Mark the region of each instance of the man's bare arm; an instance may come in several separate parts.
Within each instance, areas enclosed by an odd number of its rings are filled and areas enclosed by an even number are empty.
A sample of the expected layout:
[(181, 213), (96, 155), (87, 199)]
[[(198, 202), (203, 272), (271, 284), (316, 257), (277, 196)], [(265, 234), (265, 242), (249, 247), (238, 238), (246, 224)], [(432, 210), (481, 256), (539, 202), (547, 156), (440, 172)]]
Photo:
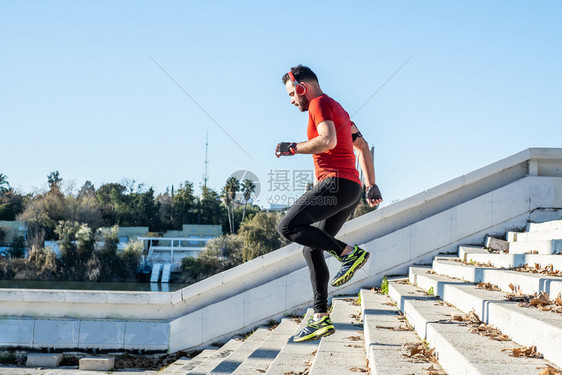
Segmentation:
[(334, 148), (337, 144), (337, 139), (335, 127), (334, 123), (331, 121), (324, 121), (317, 125), (318, 136), (310, 140), (303, 142), (297, 143), (296, 148), (296, 154), (319, 154), (330, 150)]
[[(361, 136), (359, 136), (354, 140), (353, 145), (354, 149), (357, 151), (357, 155), (361, 169), (363, 173), (364, 179), (364, 184), (368, 187), (376, 184), (375, 176), (374, 163), (370, 150), (369, 146), (366, 140)], [(373, 207), (381, 203), (383, 199), (367, 199), (368, 204)], [(358, 128), (352, 123), (351, 134), (359, 133), (360, 135)]]

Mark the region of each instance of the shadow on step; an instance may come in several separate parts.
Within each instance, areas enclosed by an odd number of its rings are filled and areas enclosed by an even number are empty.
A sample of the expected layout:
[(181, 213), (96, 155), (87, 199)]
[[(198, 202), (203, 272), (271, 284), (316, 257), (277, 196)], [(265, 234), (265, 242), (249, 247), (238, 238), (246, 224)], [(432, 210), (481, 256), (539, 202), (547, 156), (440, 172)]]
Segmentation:
[(252, 353), (249, 358), (271, 359), (275, 359), (278, 354), (279, 354), (279, 350), (263, 349), (258, 349)]

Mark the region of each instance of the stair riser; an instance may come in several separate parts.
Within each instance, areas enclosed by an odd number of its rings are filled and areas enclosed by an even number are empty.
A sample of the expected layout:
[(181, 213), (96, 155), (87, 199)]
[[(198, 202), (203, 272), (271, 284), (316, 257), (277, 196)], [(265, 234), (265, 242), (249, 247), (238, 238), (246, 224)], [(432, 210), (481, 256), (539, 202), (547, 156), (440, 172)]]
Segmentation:
[(527, 232), (531, 232), (550, 231), (555, 230), (562, 229), (562, 220), (553, 220), (548, 222), (540, 223), (528, 223), (527, 226)]
[(507, 233), (506, 237), (509, 242), (537, 241), (545, 240), (562, 239), (562, 229), (558, 229), (558, 230), (538, 232), (529, 232), (525, 233), (509, 232)]
[(466, 255), (466, 261), (470, 262), (473, 261), (479, 263), (486, 264), (489, 262), (495, 267), (501, 267), (506, 268), (519, 267), (527, 264), (531, 266), (538, 264), (542, 267), (552, 264), (555, 270), (562, 270), (562, 256), (556, 255), (557, 256), (549, 255), (527, 254), (476, 254), (470, 253)]
[(439, 274), (459, 278), (474, 283), (490, 283), (496, 285), (503, 291), (508, 293), (513, 292), (509, 285), (518, 286), (522, 293), (529, 294), (534, 294), (542, 291), (548, 293), (551, 297), (555, 297), (562, 292), (562, 277), (558, 280), (534, 277), (534, 274), (507, 272), (491, 269), (473, 268), (447, 264), (436, 261), (433, 262), (433, 270)]
[(547, 240), (543, 241), (539, 241), (509, 242), (509, 254), (520, 254), (531, 253), (535, 251), (539, 254), (549, 255), (550, 254), (557, 254), (561, 252), (562, 246), (562, 240)]
[[(504, 304), (497, 302), (491, 303), (469, 294), (458, 288), (453, 284), (445, 284), (431, 279), (422, 275), (416, 275), (416, 280), (419, 287), (427, 290), (432, 287), (436, 295), (465, 313), (469, 313), (473, 310), (484, 323), (492, 325), (521, 345), (526, 346), (536, 345), (539, 352), (543, 353), (546, 359), (551, 361), (557, 365), (562, 367), (562, 359), (560, 355), (562, 346), (562, 329), (552, 326), (545, 327), (545, 323), (522, 315), (509, 308), (509, 304)], [(518, 308), (515, 303), (510, 304)]]

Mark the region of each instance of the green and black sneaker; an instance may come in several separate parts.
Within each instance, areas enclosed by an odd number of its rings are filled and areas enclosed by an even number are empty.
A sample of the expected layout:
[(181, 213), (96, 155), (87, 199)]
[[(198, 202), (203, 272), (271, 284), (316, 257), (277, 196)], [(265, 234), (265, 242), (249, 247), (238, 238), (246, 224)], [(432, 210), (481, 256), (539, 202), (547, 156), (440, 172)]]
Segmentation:
[(361, 249), (356, 244), (354, 250), (349, 254), (343, 257), (343, 259), (341, 267), (334, 279), (332, 280), (331, 285), (335, 287), (340, 286), (346, 283), (353, 277), (354, 273), (364, 265), (367, 261), (370, 255), (368, 251)]
[(307, 324), (303, 330), (292, 338), (294, 342), (301, 342), (315, 340), (325, 336), (332, 335), (335, 331), (334, 327), (329, 316), (325, 316), (320, 320), (315, 322), (312, 317), (308, 320)]
[(326, 250), (332, 257), (336, 258), (339, 262), (343, 262), (343, 258), (336, 253), (335, 251), (331, 250)]

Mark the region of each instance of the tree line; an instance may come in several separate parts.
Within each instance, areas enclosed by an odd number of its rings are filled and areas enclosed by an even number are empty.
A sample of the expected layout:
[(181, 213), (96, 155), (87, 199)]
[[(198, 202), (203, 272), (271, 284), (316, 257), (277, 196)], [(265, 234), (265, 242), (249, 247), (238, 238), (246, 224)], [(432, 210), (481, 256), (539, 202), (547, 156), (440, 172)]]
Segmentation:
[[(250, 201), (256, 185), (249, 179), (240, 181), (234, 177), (229, 177), (220, 193), (208, 187), (203, 187), (200, 196), (195, 195), (193, 183), (187, 181), (162, 193), (156, 194), (153, 188), (139, 184), (134, 180), (124, 180), (120, 183), (106, 183), (97, 188), (87, 180), (76, 193), (63, 193), (62, 185), (63, 180), (58, 170), (47, 175), (48, 191), (26, 194), (11, 188), (6, 175), (0, 173), (0, 220), (22, 220), (27, 222), (27, 247), (31, 249), (27, 260), (0, 261), (0, 278), (10, 278), (52, 280), (96, 280), (103, 281), (132, 279), (142, 257), (142, 244), (133, 244), (123, 252), (117, 252), (118, 235), (116, 231), (119, 226), (147, 226), (151, 232), (160, 232), (168, 230), (180, 230), (183, 224), (201, 224), (222, 225), (223, 235), (208, 242), (206, 247), (198, 258), (184, 258), (181, 265), (183, 282), (192, 283), (284, 246), (288, 243), (275, 229), (283, 214), (274, 212), (264, 212)], [(58, 240), (62, 255), (57, 259), (53, 253), (42, 248), (45, 240)], [(21, 238), (11, 245), (12, 259), (23, 256), (23, 243)], [(358, 216), (369, 211), (368, 205), (364, 204), (359, 206), (353, 216)], [(96, 249), (94, 243), (102, 243), (103, 247)], [(0, 244), (3, 239), (0, 232)]]

